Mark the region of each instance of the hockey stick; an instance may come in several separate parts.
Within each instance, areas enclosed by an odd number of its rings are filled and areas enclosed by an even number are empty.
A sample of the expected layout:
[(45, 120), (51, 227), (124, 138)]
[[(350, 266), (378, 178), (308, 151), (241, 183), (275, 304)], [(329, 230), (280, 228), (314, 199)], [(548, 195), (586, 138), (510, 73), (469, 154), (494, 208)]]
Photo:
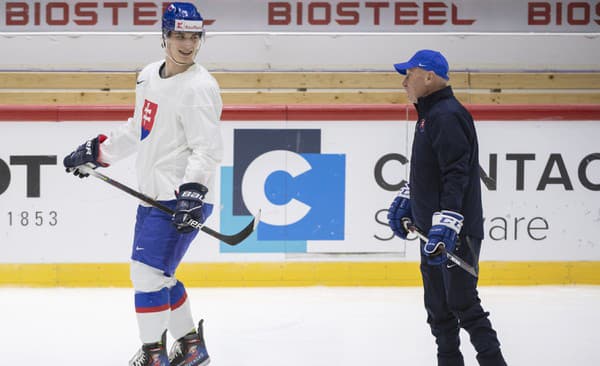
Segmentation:
[[(87, 166), (82, 165), (76, 168), (81, 170), (85, 173), (93, 176), (121, 190), (162, 211), (171, 216), (172, 216), (176, 213), (172, 209), (141, 193)], [(231, 235), (225, 235), (214, 230), (195, 220), (191, 219), (188, 222), (189, 225), (210, 235), (229, 245), (233, 246), (238, 244), (247, 238), (256, 228), (259, 222), (260, 216), (260, 209), (258, 215), (254, 216), (251, 222), (238, 233)]]
[[(439, 246), (440, 250), (440, 255), (446, 254), (448, 258), (462, 269), (466, 271), (477, 279), (478, 274), (474, 267), (465, 262), (463, 259), (451, 253), (446, 251), (444, 245)], [(407, 232), (416, 234), (421, 240), (428, 241), (427, 237), (423, 231), (411, 223), (410, 220), (403, 220), (402, 223), (404, 228)]]

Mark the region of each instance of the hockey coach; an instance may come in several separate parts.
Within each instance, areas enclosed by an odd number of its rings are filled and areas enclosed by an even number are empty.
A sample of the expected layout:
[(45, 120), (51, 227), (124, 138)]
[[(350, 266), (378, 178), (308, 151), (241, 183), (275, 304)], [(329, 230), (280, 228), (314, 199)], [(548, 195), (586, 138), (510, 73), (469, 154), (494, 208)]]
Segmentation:
[(406, 91), (409, 101), (414, 104), (418, 113), (410, 162), (410, 186), (404, 186), (391, 205), (388, 214), (389, 224), (396, 236), (406, 240), (410, 227), (415, 227), (427, 234), (428, 240), (421, 240), (421, 259), (420, 268), (424, 289), (424, 303), (427, 313), (427, 320), (437, 344), (437, 358), (439, 366), (464, 366), (464, 360), (459, 348), (460, 343), (459, 332), (461, 327), (469, 333), (471, 342), (476, 350), (478, 363), (483, 366), (506, 366), (497, 336), (488, 317), (489, 313), (483, 310), (477, 291), (477, 278), (447, 259), (447, 252), (462, 259), (473, 267), (478, 269), (478, 261), (483, 235), (483, 221), (478, 154), (478, 141), (472, 116), (454, 96), (452, 88), (448, 84), (448, 62), (440, 52), (429, 50), (419, 50), (409, 61), (393, 65), (405, 77), (402, 84)]

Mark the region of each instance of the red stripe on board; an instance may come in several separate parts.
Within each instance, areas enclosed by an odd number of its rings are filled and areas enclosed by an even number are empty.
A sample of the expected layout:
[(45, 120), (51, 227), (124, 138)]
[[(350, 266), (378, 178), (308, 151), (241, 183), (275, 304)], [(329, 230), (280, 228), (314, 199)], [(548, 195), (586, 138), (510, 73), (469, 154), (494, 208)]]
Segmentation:
[[(412, 121), (417, 119), (416, 111), (412, 105), (397, 105), (393, 104), (379, 105), (364, 105), (226, 105), (223, 110), (222, 121), (366, 121), (371, 120)], [(0, 105), (0, 121), (8, 121), (37, 122), (42, 121), (53, 122), (76, 121), (125, 121), (133, 115), (133, 107), (120, 105), (89, 106), (75, 105)], [(600, 105), (474, 105), (466, 105), (477, 121), (495, 120), (504, 121), (517, 121), (528, 120), (551, 121), (588, 120), (600, 120)]]
[[(476, 121), (488, 121), (492, 120), (501, 121), (558, 121), (581, 120), (600, 120), (600, 105), (483, 105), (473, 104), (466, 106), (471, 113)], [(416, 112), (413, 108), (409, 114), (409, 120), (416, 120), (417, 116)]]
[(285, 105), (228, 105), (223, 107), (222, 120), (227, 121), (282, 121), (286, 120), (287, 106)]
[(17, 105), (2, 105), (0, 108), (0, 121), (57, 121), (58, 117), (56, 108), (49, 106), (31, 106), (27, 105), (23, 106)]
[(101, 106), (97, 105), (0, 105), (0, 121), (23, 121), (38, 122), (42, 121), (47, 122), (78, 121), (124, 121), (133, 115), (133, 107), (128, 106), (112, 105)]
[(313, 120), (342, 121), (350, 121), (354, 120), (358, 121), (371, 120), (405, 120), (407, 117), (408, 105), (397, 105), (391, 104), (379, 105), (288, 105), (287, 114), (288, 120), (299, 121)]
[(183, 305), (187, 298), (187, 294), (188, 293), (184, 292), (182, 297), (176, 303), (171, 305), (171, 309), (172, 311), (177, 309), (178, 308)]
[(100, 116), (104, 117), (99, 120), (121, 121), (125, 121), (133, 115), (133, 107), (127, 106), (101, 106), (97, 105), (89, 106), (82, 106), (79, 105), (75, 106), (58, 106), (58, 121), (83, 121), (94, 120), (93, 117)]
[(152, 313), (159, 312), (167, 310), (169, 310), (169, 304), (167, 304), (163, 305), (154, 307), (136, 307), (136, 313)]

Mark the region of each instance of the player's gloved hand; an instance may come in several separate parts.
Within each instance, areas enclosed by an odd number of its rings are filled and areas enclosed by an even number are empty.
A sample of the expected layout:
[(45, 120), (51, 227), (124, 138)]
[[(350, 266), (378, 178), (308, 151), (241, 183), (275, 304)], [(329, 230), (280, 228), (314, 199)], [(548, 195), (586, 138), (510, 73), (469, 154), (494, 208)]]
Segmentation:
[(202, 209), (204, 203), (203, 201), (209, 189), (200, 183), (185, 183), (180, 186), (175, 210), (172, 220), (178, 232), (183, 233), (189, 233), (196, 229), (189, 225), (188, 221), (191, 219), (203, 224), (206, 218)]
[(91, 164), (94, 170), (98, 167), (106, 167), (109, 165), (99, 161), (100, 149), (100, 144), (108, 138), (104, 135), (101, 134), (96, 137), (87, 141), (64, 158), (63, 163), (68, 173), (72, 173), (76, 176), (83, 178), (89, 175), (79, 170), (77, 167), (86, 164)]
[(448, 259), (446, 255), (441, 253), (441, 247), (444, 246), (446, 251), (452, 253), (455, 249), (458, 236), (463, 224), (463, 216), (456, 212), (445, 210), (439, 212), (435, 212), (432, 217), (432, 226), (428, 234), (428, 241), (423, 248), (423, 253), (427, 257), (427, 263), (431, 265), (440, 265), (445, 263)]
[(388, 219), (389, 225), (395, 235), (403, 239), (407, 239), (408, 232), (405, 229), (403, 225), (403, 220), (408, 220), (411, 224), (413, 220), (412, 215), (410, 197), (410, 189), (408, 184), (401, 188), (401, 189), (397, 196), (392, 203), (388, 211)]

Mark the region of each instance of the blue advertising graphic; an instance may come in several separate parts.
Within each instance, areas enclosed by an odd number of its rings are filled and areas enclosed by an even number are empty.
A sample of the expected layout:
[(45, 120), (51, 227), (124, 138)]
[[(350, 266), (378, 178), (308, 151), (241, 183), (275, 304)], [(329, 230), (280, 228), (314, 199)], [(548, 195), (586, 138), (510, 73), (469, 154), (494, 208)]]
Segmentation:
[(345, 190), (345, 154), (321, 154), (321, 131), (316, 129), (239, 129), (234, 131), (234, 167), (222, 167), (221, 174), (221, 228), (223, 232), (232, 232), (245, 225), (252, 215), (261, 210), (261, 217), (257, 232), (240, 245), (233, 247), (221, 244), (221, 252), (307, 252), (307, 240), (344, 240)]

